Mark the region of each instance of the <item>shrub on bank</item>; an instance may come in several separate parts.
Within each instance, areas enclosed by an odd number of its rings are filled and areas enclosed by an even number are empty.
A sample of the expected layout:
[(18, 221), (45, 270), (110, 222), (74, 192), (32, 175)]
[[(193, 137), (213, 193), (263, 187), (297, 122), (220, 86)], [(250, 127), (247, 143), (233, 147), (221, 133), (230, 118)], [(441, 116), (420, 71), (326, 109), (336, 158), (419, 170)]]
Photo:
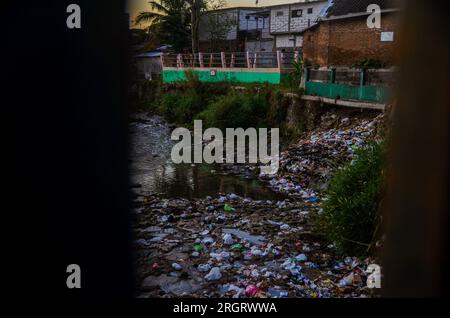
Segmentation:
[(203, 122), (205, 127), (217, 127), (223, 129), (232, 127), (233, 128), (241, 127), (243, 128), (264, 126), (268, 105), (268, 103), (265, 97), (260, 94), (255, 94), (251, 92), (235, 92), (233, 91), (226, 95), (221, 96), (207, 106), (205, 110), (198, 114), (197, 119), (201, 119)]
[(376, 227), (379, 221), (378, 211), (383, 190), (385, 162), (385, 153), (383, 143), (371, 143), (365, 147), (357, 150), (357, 157), (354, 161), (335, 173), (329, 187), (326, 198), (323, 204), (323, 213), (320, 218), (319, 223), (322, 229), (336, 245), (339, 251), (344, 254), (362, 256), (368, 253), (368, 247), (373, 240)]
[(285, 131), (285, 122), (290, 99), (285, 96), (282, 89), (269, 84), (252, 84), (234, 85), (230, 83), (203, 83), (194, 75), (187, 72), (187, 80), (176, 84), (162, 85), (161, 93), (146, 109), (157, 112), (170, 122), (190, 127), (195, 119), (202, 119), (204, 128), (210, 127), (227, 128), (235, 128), (262, 127), (279, 128), (282, 135)]

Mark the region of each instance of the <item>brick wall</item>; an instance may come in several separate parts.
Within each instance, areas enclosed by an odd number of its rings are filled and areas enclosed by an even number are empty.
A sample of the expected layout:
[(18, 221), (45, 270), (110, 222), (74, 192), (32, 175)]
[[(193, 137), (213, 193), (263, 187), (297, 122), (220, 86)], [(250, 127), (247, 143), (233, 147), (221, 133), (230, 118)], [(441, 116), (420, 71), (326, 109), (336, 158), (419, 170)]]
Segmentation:
[[(368, 29), (366, 22), (367, 17), (363, 17), (348, 19), (323, 21), (319, 26), (309, 31), (305, 32), (303, 45), (304, 57), (321, 66), (350, 66), (366, 58), (370, 58), (377, 59), (390, 64), (395, 64), (395, 48), (397, 41), (396, 35), (397, 17), (396, 13), (389, 13), (382, 16), (382, 25), (381, 29)], [(390, 32), (394, 32), (394, 42), (381, 42), (381, 32)]]

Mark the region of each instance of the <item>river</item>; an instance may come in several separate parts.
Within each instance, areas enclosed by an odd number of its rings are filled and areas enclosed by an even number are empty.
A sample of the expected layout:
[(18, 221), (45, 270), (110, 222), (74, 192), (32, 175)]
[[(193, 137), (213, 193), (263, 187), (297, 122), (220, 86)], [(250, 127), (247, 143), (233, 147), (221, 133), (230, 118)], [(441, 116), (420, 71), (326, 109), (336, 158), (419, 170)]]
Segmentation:
[(221, 194), (228, 194), (233, 193), (243, 197), (250, 197), (256, 199), (275, 199), (281, 197), (269, 189), (252, 174), (244, 173), (231, 173), (218, 165), (200, 164), (174, 164), (171, 159), (171, 150), (175, 142), (171, 140), (172, 127), (159, 116), (148, 116), (144, 114), (138, 114), (133, 117), (131, 124), (131, 162), (132, 182), (135, 187), (139, 187), (141, 194), (156, 194), (163, 198), (171, 198), (178, 197), (190, 199), (195, 198), (216, 197)]

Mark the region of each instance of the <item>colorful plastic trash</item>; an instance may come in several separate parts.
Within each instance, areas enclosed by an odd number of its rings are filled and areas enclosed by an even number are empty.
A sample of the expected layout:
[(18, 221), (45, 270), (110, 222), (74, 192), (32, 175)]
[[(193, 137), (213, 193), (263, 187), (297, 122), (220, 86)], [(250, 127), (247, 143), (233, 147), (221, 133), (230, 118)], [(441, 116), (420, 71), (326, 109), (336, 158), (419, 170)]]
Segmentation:
[(193, 250), (197, 252), (201, 252), (203, 250), (203, 246), (201, 245), (195, 245), (194, 247), (193, 245)]

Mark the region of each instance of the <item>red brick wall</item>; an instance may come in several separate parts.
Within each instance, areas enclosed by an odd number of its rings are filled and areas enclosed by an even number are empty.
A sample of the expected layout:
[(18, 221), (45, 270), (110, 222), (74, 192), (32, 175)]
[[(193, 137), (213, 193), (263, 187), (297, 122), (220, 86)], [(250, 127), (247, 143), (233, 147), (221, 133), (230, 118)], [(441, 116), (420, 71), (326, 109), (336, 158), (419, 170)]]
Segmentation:
[[(382, 15), (382, 25), (381, 29), (368, 29), (366, 22), (367, 16), (357, 18), (337, 20), (324, 21), (316, 28), (310, 31), (306, 31), (304, 35), (304, 57), (310, 60), (313, 64), (317, 64), (321, 66), (350, 66), (366, 58), (371, 58), (380, 60), (389, 64), (395, 64), (395, 57), (397, 38), (397, 15), (393, 13)], [(394, 31), (394, 42), (381, 42), (381, 32)]]

